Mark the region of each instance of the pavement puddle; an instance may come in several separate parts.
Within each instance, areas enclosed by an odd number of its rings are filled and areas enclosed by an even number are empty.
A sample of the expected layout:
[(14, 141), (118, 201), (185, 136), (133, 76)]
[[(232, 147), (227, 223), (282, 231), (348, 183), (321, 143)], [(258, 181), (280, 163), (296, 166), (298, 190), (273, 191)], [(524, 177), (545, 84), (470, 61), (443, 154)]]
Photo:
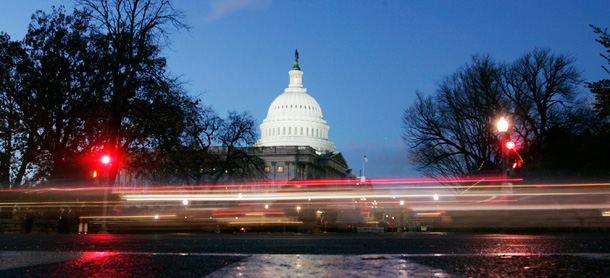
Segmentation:
[(241, 261), (218, 270), (205, 277), (301, 277), (451, 277), (440, 270), (410, 262), (399, 255), (251, 255)]

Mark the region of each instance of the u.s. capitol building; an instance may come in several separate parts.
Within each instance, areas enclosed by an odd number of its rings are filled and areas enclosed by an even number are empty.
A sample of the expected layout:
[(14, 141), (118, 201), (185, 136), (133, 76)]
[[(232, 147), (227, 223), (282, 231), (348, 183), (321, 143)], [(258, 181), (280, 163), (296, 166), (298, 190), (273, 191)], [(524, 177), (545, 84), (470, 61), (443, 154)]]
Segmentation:
[(295, 59), (293, 68), (289, 72), (290, 79), (288, 87), (271, 103), (266, 117), (260, 126), (262, 138), (255, 143), (253, 150), (265, 163), (264, 171), (268, 179), (281, 180), (329, 179), (345, 178), (349, 176), (347, 163), (340, 152), (335, 152), (335, 145), (328, 139), (330, 127), (324, 119), (321, 107), (315, 99), (307, 93), (307, 89), (303, 87), (303, 71), (299, 68), (298, 52), (295, 52)]

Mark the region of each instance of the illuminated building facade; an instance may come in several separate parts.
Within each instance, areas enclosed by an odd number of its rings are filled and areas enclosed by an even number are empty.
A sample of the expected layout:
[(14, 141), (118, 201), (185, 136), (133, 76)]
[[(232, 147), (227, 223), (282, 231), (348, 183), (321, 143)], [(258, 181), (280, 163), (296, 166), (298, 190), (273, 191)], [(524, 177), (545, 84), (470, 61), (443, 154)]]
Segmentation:
[(335, 145), (328, 138), (330, 128), (324, 119), (320, 105), (312, 96), (307, 93), (307, 89), (303, 87), (302, 79), (303, 73), (298, 64), (298, 52), (295, 52), (295, 60), (293, 68), (289, 72), (290, 79), (288, 88), (271, 103), (267, 116), (260, 125), (261, 131), (261, 139), (256, 142), (254, 146), (258, 156), (265, 161), (265, 171), (267, 178), (276, 180), (315, 179), (340, 178), (346, 178), (348, 174), (348, 165), (340, 152), (335, 152)]

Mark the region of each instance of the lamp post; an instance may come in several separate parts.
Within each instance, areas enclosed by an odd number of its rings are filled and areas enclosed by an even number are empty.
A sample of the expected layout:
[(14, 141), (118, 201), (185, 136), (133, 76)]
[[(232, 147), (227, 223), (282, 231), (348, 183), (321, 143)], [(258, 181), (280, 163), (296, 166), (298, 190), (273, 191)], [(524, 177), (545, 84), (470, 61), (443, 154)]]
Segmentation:
[[(502, 116), (497, 123), (497, 129), (501, 135), (501, 139), (502, 165), (502, 192), (508, 194), (512, 194), (512, 185), (506, 181), (507, 177), (506, 155), (508, 148), (505, 143), (507, 142), (509, 124), (507, 120)], [(507, 225), (507, 221), (509, 218), (508, 209), (508, 204), (505, 200), (504, 205), (505, 207), (503, 215), (503, 221), (505, 226)]]
[(506, 168), (506, 153), (504, 144), (509, 124), (504, 117), (501, 117), (499, 121), (497, 123), (497, 128), (499, 132), (501, 135), (502, 140), (501, 147), (501, 152), (502, 156), (501, 167), (502, 177), (504, 181), (507, 177)]

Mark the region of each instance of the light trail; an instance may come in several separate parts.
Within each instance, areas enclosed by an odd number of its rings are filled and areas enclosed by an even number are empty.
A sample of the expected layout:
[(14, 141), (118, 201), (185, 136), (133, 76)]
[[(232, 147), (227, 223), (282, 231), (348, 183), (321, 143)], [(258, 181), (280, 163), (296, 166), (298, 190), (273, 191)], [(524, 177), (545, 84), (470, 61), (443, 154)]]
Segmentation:
[[(453, 183), (481, 182), (481, 179), (456, 179), (440, 180), (432, 178), (414, 179), (406, 179), (375, 179), (362, 183), (357, 180), (314, 180), (296, 181), (274, 182), (252, 181), (248, 183), (208, 185), (182, 185), (162, 186), (132, 187), (130, 186), (126, 189), (135, 190), (151, 190), (174, 189), (189, 189), (214, 188), (257, 187), (287, 187), (310, 186), (318, 186), (347, 185), (357, 185), (362, 189), (362, 185), (403, 184), (426, 184), (433, 183), (437, 184), (442, 182)], [(0, 192), (34, 192), (38, 191), (42, 192), (49, 191), (84, 191), (107, 190), (116, 190), (116, 187), (71, 187), (31, 188), (1, 189)], [(483, 181), (488, 182), (507, 182), (521, 181), (521, 179), (488, 178)]]
[(250, 221), (232, 221), (227, 223), (230, 225), (247, 225), (266, 224), (303, 224), (303, 222), (301, 221), (282, 220), (272, 221), (257, 221), (254, 220)]
[(260, 211), (262, 212), (245, 212), (221, 213), (212, 213), (212, 216), (221, 216), (240, 215), (244, 215), (248, 216), (253, 215), (251, 216), (258, 215), (283, 215), (286, 213), (282, 212), (264, 212)]
[[(257, 189), (258, 188), (268, 188), (275, 191), (328, 191), (339, 190), (343, 191), (360, 190), (364, 190), (363, 185), (355, 180), (309, 180), (307, 181), (292, 181), (281, 183), (250, 183), (236, 184), (202, 185), (161, 186), (139, 187), (81, 187), (73, 188), (69, 187), (61, 188), (56, 187), (48, 188), (30, 188), (8, 189), (0, 189), (0, 192), (67, 192), (90, 191), (101, 191), (108, 190), (118, 194), (139, 193), (142, 191), (164, 193), (171, 193), (177, 191), (190, 191), (195, 192), (205, 190), (217, 192), (234, 192), (234, 190), (243, 190), (247, 188)], [(503, 188), (506, 186), (499, 184), (478, 185), (482, 182), (514, 182), (521, 181), (521, 179), (511, 179), (491, 178), (489, 179), (458, 179), (441, 181), (434, 179), (374, 179), (364, 184), (366, 186), (370, 186), (369, 190), (423, 189), (466, 189)], [(535, 188), (572, 187), (589, 187), (610, 186), (610, 183), (573, 183), (571, 184), (515, 184), (510, 186), (513, 188), (526, 188), (530, 187)], [(451, 183), (475, 183), (475, 185), (447, 185), (441, 184), (442, 182)], [(341, 187), (333, 187), (337, 185), (344, 185)], [(436, 185), (427, 185), (431, 183)]]
[[(344, 204), (348, 204), (352, 205), (359, 204), (371, 205), (376, 204), (399, 204), (399, 201), (380, 201), (376, 202), (277, 202), (273, 205), (305, 205), (309, 204), (314, 205), (325, 205)], [(453, 200), (449, 201), (410, 201), (409, 204), (430, 203), (472, 203), (474, 200)], [(488, 202), (516, 202), (519, 200), (491, 200)], [(240, 203), (239, 205), (247, 206), (250, 205), (261, 205), (264, 203)]]
[(174, 218), (177, 216), (174, 214), (167, 214), (165, 215), (131, 215), (111, 216), (104, 216), (100, 215), (96, 216), (81, 216), (78, 218), (85, 219), (105, 219), (103, 218), (110, 219), (148, 219), (169, 218)]
[[(458, 226), (465, 222), (474, 224), (485, 223), (494, 226), (514, 215), (514, 225), (525, 223), (536, 226), (541, 221), (547, 225), (561, 225), (564, 220), (591, 225), (607, 225), (610, 214), (610, 183), (530, 184), (515, 184), (507, 186), (500, 183), (507, 181), (522, 182), (518, 179), (508, 180), (493, 178), (443, 180), (453, 183), (451, 187), (434, 179), (373, 179), (361, 184), (358, 180), (333, 180), (293, 181), (278, 183), (255, 181), (251, 183), (208, 185), (178, 186), (125, 187), (33, 188), (13, 190), (0, 190), (3, 199), (0, 203), (3, 211), (11, 211), (11, 206), (40, 208), (51, 219), (58, 212), (51, 207), (66, 206), (77, 207), (84, 203), (88, 209), (84, 218), (94, 225), (104, 221), (129, 229), (149, 229), (153, 227), (161, 229), (217, 229), (218, 225), (303, 225), (301, 229), (318, 225), (321, 219), (331, 219), (329, 224), (338, 227), (360, 223), (380, 223), (397, 216), (403, 226), (414, 221), (433, 221), (434, 225)], [(103, 203), (99, 194), (105, 190), (112, 194), (112, 201), (107, 203), (112, 215), (100, 216)]]
[(416, 206), (409, 208), (414, 211), (436, 211), (440, 210), (447, 211), (487, 211), (491, 210), (493, 211), (502, 210), (524, 211), (533, 210), (567, 210), (600, 209), (598, 210), (610, 209), (610, 204), (543, 204), (521, 205), (514, 205), (501, 206), (490, 205), (490, 206), (477, 205), (465, 206)]
[[(375, 194), (370, 194), (374, 192), (359, 192), (355, 191), (349, 192), (323, 192), (275, 193), (258, 194), (256, 193), (244, 193), (239, 196), (234, 194), (128, 194), (122, 195), (123, 199), (129, 201), (181, 201), (186, 199), (192, 201), (264, 201), (275, 202), (285, 200), (312, 200), (335, 199), (351, 199), (356, 200), (367, 199), (396, 199), (429, 198), (435, 194), (431, 192), (424, 192), (420, 189), (418, 194), (405, 194), (397, 192), (382, 193), (384, 192), (376, 189)], [(489, 192), (483, 192), (459, 194), (436, 194), (441, 198), (486, 197), (493, 197), (506, 195), (511, 196), (543, 196), (547, 197), (554, 196), (593, 195), (598, 194), (609, 195), (610, 191), (597, 191), (593, 192), (583, 191), (559, 192), (546, 191), (542, 192), (524, 192), (506, 193), (498, 191), (491, 191)], [(447, 200), (433, 201), (436, 202), (446, 202)], [(469, 200), (479, 202), (482, 200)], [(400, 202), (400, 200), (390, 202)]]

